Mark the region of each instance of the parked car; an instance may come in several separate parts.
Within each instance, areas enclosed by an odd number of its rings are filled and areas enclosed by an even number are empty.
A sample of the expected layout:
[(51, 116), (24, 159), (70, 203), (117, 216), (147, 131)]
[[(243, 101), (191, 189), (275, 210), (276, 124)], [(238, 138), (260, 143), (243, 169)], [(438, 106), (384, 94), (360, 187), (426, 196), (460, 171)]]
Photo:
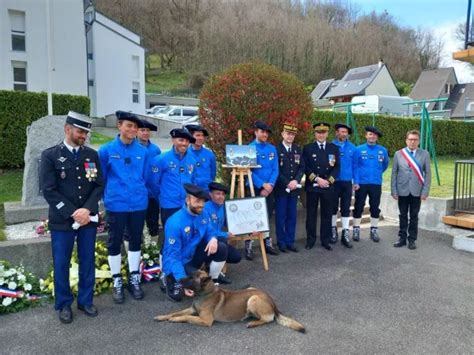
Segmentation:
[(146, 110), (146, 113), (150, 115), (156, 115), (166, 110), (167, 108), (167, 106), (154, 106), (151, 108)]
[(190, 118), (198, 115), (198, 106), (168, 106), (165, 110), (156, 115), (157, 118), (167, 119), (179, 122), (187, 121)]
[(182, 123), (183, 125), (184, 127), (184, 125), (193, 124), (199, 125), (200, 124), (199, 117), (198, 115), (194, 116), (193, 116), (189, 118)]

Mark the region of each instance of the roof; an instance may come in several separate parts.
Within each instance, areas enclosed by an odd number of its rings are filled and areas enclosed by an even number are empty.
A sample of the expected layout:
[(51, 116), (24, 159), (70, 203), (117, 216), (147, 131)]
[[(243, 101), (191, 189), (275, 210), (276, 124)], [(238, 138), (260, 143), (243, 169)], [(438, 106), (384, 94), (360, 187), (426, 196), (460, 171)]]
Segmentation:
[(322, 80), (315, 88), (312, 92), (311, 95), (312, 100), (314, 101), (322, 99), (324, 96), (328, 91), (330, 86), (334, 81), (336, 79), (328, 79), (326, 80)]
[(325, 96), (325, 98), (339, 97), (344, 96), (350, 96), (354, 95), (363, 94), (365, 90), (372, 82), (385, 65), (375, 64), (356, 68), (351, 68), (339, 82), (337, 86), (332, 86), (328, 93)]
[(446, 104), (445, 109), (451, 109), (451, 118), (455, 117), (460, 118), (465, 116), (470, 117), (474, 117), (474, 104), (470, 104), (474, 102), (474, 83), (470, 83), (466, 84), (461, 84), (455, 85), (452, 91), (448, 101)]
[[(451, 74), (454, 73), (454, 68), (450, 67), (451, 68), (442, 68), (430, 70), (426, 70), (421, 73), (418, 79), (409, 96), (411, 98), (414, 100), (428, 99), (439, 98), (444, 90), (444, 86), (448, 80)], [(457, 78), (456, 81), (457, 84)]]

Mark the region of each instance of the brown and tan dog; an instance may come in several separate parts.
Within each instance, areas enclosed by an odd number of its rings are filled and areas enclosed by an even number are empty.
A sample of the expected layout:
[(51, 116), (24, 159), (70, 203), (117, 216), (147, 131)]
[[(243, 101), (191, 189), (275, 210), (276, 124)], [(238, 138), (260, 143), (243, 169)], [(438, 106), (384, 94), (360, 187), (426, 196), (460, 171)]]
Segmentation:
[(275, 321), (279, 324), (300, 332), (304, 333), (305, 329), (303, 325), (295, 320), (282, 315), (278, 310), (271, 296), (262, 290), (254, 288), (250, 288), (239, 290), (225, 290), (215, 286), (212, 280), (205, 271), (199, 270), (193, 275), (191, 288), (195, 294), (195, 299), (191, 307), (169, 314), (156, 316), (154, 320), (159, 321), (184, 322), (202, 326), (212, 326), (214, 321), (223, 322), (230, 322), (241, 321), (251, 317), (256, 319), (247, 323), (247, 327), (251, 328)]

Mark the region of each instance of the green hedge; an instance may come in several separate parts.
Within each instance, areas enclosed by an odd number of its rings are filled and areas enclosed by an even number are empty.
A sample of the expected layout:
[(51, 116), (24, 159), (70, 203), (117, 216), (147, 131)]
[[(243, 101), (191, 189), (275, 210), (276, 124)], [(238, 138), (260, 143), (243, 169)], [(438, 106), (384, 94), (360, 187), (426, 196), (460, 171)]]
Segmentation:
[[(47, 115), (47, 93), (40, 93), (13, 91), (0, 91), (0, 168), (10, 168), (23, 166), (24, 162), (24, 152), (26, 145), (26, 127), (36, 120)], [(53, 111), (55, 115), (65, 115), (70, 110), (89, 115), (90, 111), (90, 101), (88, 97), (71, 95), (53, 94)]]
[[(474, 122), (468, 122), (448, 120), (433, 120), (433, 134), (437, 155), (455, 155), (470, 158), (474, 158)], [(408, 130), (416, 129), (420, 130), (420, 119), (414, 118), (405, 118), (375, 115), (375, 124), (385, 135), (378, 141), (388, 149), (390, 155), (392, 155), (398, 150), (405, 146), (405, 135)], [(321, 121), (327, 122), (333, 125), (338, 122), (345, 122), (346, 117), (346, 113), (323, 111), (315, 111), (313, 115), (313, 123)], [(364, 136), (365, 132), (364, 127), (368, 125), (372, 125), (374, 118), (372, 114), (354, 114), (358, 133), (361, 143), (365, 142)], [(313, 135), (310, 131), (308, 139), (310, 142), (314, 139)], [(334, 136), (334, 130), (331, 130), (330, 139), (332, 140)], [(355, 143), (355, 138), (352, 136), (351, 141)]]

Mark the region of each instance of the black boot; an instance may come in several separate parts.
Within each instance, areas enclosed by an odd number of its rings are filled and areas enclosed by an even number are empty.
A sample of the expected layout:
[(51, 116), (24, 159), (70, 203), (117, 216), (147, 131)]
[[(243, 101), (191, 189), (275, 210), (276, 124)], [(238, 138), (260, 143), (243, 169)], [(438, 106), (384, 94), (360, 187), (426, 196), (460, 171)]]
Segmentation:
[(413, 250), (417, 249), (416, 248), (416, 244), (414, 240), (409, 240), (408, 245), (408, 249)]
[(159, 279), (159, 284), (160, 290), (164, 293), (166, 293), (166, 275), (162, 272)]
[(144, 295), (144, 294), (140, 286), (140, 275), (138, 271), (135, 271), (130, 274), (128, 284), (128, 289), (130, 293), (133, 298), (138, 300), (143, 299)]
[(358, 226), (354, 226), (353, 229), (353, 238), (352, 236), (353, 241), (358, 242), (360, 239), (360, 227)]
[(113, 288), (112, 293), (114, 302), (118, 304), (120, 304), (124, 303), (125, 298), (124, 297), (123, 284), (122, 275), (120, 274), (116, 274), (114, 275), (113, 276)]
[(272, 238), (268, 237), (264, 239), (265, 245), (265, 249), (267, 254), (273, 255), (275, 256), (279, 254), (277, 250), (273, 248), (272, 244), (271, 239)]
[(250, 261), (253, 260), (253, 253), (252, 244), (250, 240), (246, 240), (245, 243), (245, 258)]
[(330, 239), (330, 243), (333, 244), (337, 243), (338, 239), (338, 233), (337, 228), (336, 226), (332, 226), (332, 234)]
[(400, 238), (398, 242), (394, 243), (393, 247), (399, 248), (407, 245), (406, 239)]
[(349, 234), (349, 230), (347, 229), (343, 229), (341, 236), (341, 244), (348, 248), (352, 248), (353, 246), (350, 240)]
[(370, 239), (371, 239), (375, 242), (379, 242), (380, 240), (380, 238), (378, 234), (378, 228), (376, 227), (371, 227), (370, 230)]

